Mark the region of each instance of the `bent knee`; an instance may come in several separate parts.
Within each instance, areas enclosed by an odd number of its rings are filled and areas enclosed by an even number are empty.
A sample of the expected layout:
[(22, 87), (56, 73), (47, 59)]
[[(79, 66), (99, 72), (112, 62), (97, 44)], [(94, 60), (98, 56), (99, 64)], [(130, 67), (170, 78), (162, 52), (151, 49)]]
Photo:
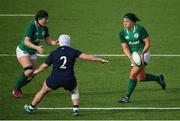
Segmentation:
[(44, 82), (42, 87), (41, 90), (42, 93), (47, 93), (51, 91), (52, 89), (47, 86), (46, 82)]
[(33, 66), (27, 66), (25, 67), (24, 68), (24, 74), (27, 76), (31, 76), (33, 73)]
[(79, 91), (77, 87), (75, 89), (71, 91), (71, 96), (72, 100), (77, 99), (79, 99)]
[(130, 79), (135, 79), (137, 75), (136, 73), (130, 73), (129, 76)]
[(146, 80), (143, 78), (137, 78), (137, 81), (140, 82)]
[(145, 75), (141, 74), (140, 73), (137, 77), (137, 80), (140, 81), (144, 81), (146, 79)]

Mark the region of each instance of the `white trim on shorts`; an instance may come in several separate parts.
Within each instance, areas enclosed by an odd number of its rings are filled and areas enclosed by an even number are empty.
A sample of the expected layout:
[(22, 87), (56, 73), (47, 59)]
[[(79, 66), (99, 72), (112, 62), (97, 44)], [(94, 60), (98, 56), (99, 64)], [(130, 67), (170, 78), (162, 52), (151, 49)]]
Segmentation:
[(17, 58), (20, 58), (24, 56), (29, 56), (31, 60), (36, 60), (37, 58), (37, 54), (35, 53), (36, 54), (31, 54), (27, 52), (20, 49), (19, 46), (16, 48), (16, 54)]

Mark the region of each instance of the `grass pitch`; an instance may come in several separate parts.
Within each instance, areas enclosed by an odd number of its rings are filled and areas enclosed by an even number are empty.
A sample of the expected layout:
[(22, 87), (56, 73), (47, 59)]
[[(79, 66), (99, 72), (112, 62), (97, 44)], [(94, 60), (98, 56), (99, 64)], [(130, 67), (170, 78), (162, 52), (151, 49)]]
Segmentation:
[[(72, 40), (72, 47), (91, 54), (122, 54), (118, 33), (122, 25), (122, 16), (127, 12), (134, 12), (142, 19), (141, 24), (145, 26), (151, 37), (151, 54), (179, 54), (180, 49), (178, 46), (180, 38), (178, 29), (180, 29), (179, 23), (180, 17), (178, 13), (180, 4), (180, 0), (104, 0), (20, 0), (16, 0), (16, 3), (9, 0), (0, 0), (0, 14), (33, 14), (40, 9), (46, 9), (49, 13), (49, 22), (48, 26), (50, 31), (51, 38), (58, 38), (59, 34), (64, 33), (70, 33)], [(146, 83), (138, 83), (129, 104), (121, 104), (117, 103), (118, 99), (124, 95), (127, 89), (128, 79), (128, 74), (130, 70), (130, 63), (126, 57), (103, 57), (111, 61), (111, 65), (103, 65), (96, 63), (83, 61), (78, 59), (76, 65), (75, 70), (80, 92), (81, 107), (99, 107), (103, 108), (114, 107), (180, 107), (180, 84), (179, 77), (180, 67), (179, 63), (180, 57), (151, 57), (151, 62), (147, 68), (147, 72), (158, 74), (165, 74), (167, 82), (167, 90), (165, 91), (161, 90), (157, 84), (152, 82)], [(30, 103), (44, 81), (50, 73), (50, 68), (44, 72), (36, 76), (32, 82), (23, 88), (24, 96), (22, 99), (14, 99), (11, 95), (14, 84), (19, 75), (22, 71), (22, 69), (18, 64), (16, 57), (11, 56), (5, 57), (0, 55), (0, 119), (17, 119), (29, 119), (33, 120), (37, 119), (76, 120), (87, 120), (91, 119), (106, 120), (121, 120), (130, 119), (138, 120), (173, 119), (180, 120), (180, 110), (82, 110), (80, 117), (73, 117), (71, 114), (71, 110), (35, 110), (33, 114), (31, 115), (26, 114), (23, 109), (24, 104)], [(1, 29), (0, 34), (0, 54), (15, 54), (16, 47), (23, 37), (23, 33), (29, 22), (33, 20), (33, 17), (29, 16), (25, 17), (16, 17), (0, 16)], [(55, 107), (59, 108), (66, 107), (71, 107), (70, 94), (62, 89), (60, 89), (48, 94), (38, 106), (39, 107)], [(43, 43), (47, 54), (55, 48)], [(46, 58), (41, 57), (38, 64), (39, 66)]]

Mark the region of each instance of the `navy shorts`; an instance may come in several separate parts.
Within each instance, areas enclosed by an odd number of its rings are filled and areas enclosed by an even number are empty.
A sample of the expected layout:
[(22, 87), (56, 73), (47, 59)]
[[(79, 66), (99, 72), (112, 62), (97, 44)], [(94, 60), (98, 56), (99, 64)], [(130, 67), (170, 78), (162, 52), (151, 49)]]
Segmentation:
[(49, 76), (46, 81), (47, 86), (52, 89), (55, 90), (61, 87), (62, 87), (66, 90), (71, 91), (75, 88), (77, 84), (76, 79), (73, 75), (73, 77), (63, 78), (59, 78), (59, 80), (56, 76), (55, 78), (51, 76)]

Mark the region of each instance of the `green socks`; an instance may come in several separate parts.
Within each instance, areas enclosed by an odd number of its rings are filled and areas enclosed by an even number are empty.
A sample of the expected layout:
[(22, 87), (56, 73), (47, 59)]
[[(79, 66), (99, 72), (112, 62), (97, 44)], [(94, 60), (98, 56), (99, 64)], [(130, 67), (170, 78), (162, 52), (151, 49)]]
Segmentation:
[(150, 81), (154, 81), (159, 82), (160, 80), (159, 76), (158, 76), (151, 74), (146, 74), (146, 79), (142, 81), (145, 81), (143, 82)]
[(18, 90), (19, 88), (20, 90), (24, 82), (25, 79), (26, 81), (26, 77), (24, 73), (22, 73), (19, 77), (17, 81), (14, 89)]
[[(135, 79), (129, 79), (128, 90), (126, 96), (126, 97), (130, 97), (136, 86), (137, 82), (137, 80)], [(159, 76), (154, 75), (150, 74), (146, 74), (146, 79), (142, 81), (144, 82), (151, 81), (155, 81), (159, 83), (160, 81), (160, 80)]]
[(26, 79), (23, 83), (22, 87), (29, 83), (34, 77), (35, 76), (30, 75), (32, 76), (27, 77), (26, 75)]
[(19, 77), (17, 81), (14, 89), (17, 90), (19, 90), (20, 89), (28, 83), (31, 81), (26, 79), (29, 77), (25, 76), (24, 71)]
[(134, 79), (129, 79), (128, 91), (126, 95), (128, 97), (130, 97), (136, 86), (137, 82), (137, 80), (136, 79), (132, 80)]

